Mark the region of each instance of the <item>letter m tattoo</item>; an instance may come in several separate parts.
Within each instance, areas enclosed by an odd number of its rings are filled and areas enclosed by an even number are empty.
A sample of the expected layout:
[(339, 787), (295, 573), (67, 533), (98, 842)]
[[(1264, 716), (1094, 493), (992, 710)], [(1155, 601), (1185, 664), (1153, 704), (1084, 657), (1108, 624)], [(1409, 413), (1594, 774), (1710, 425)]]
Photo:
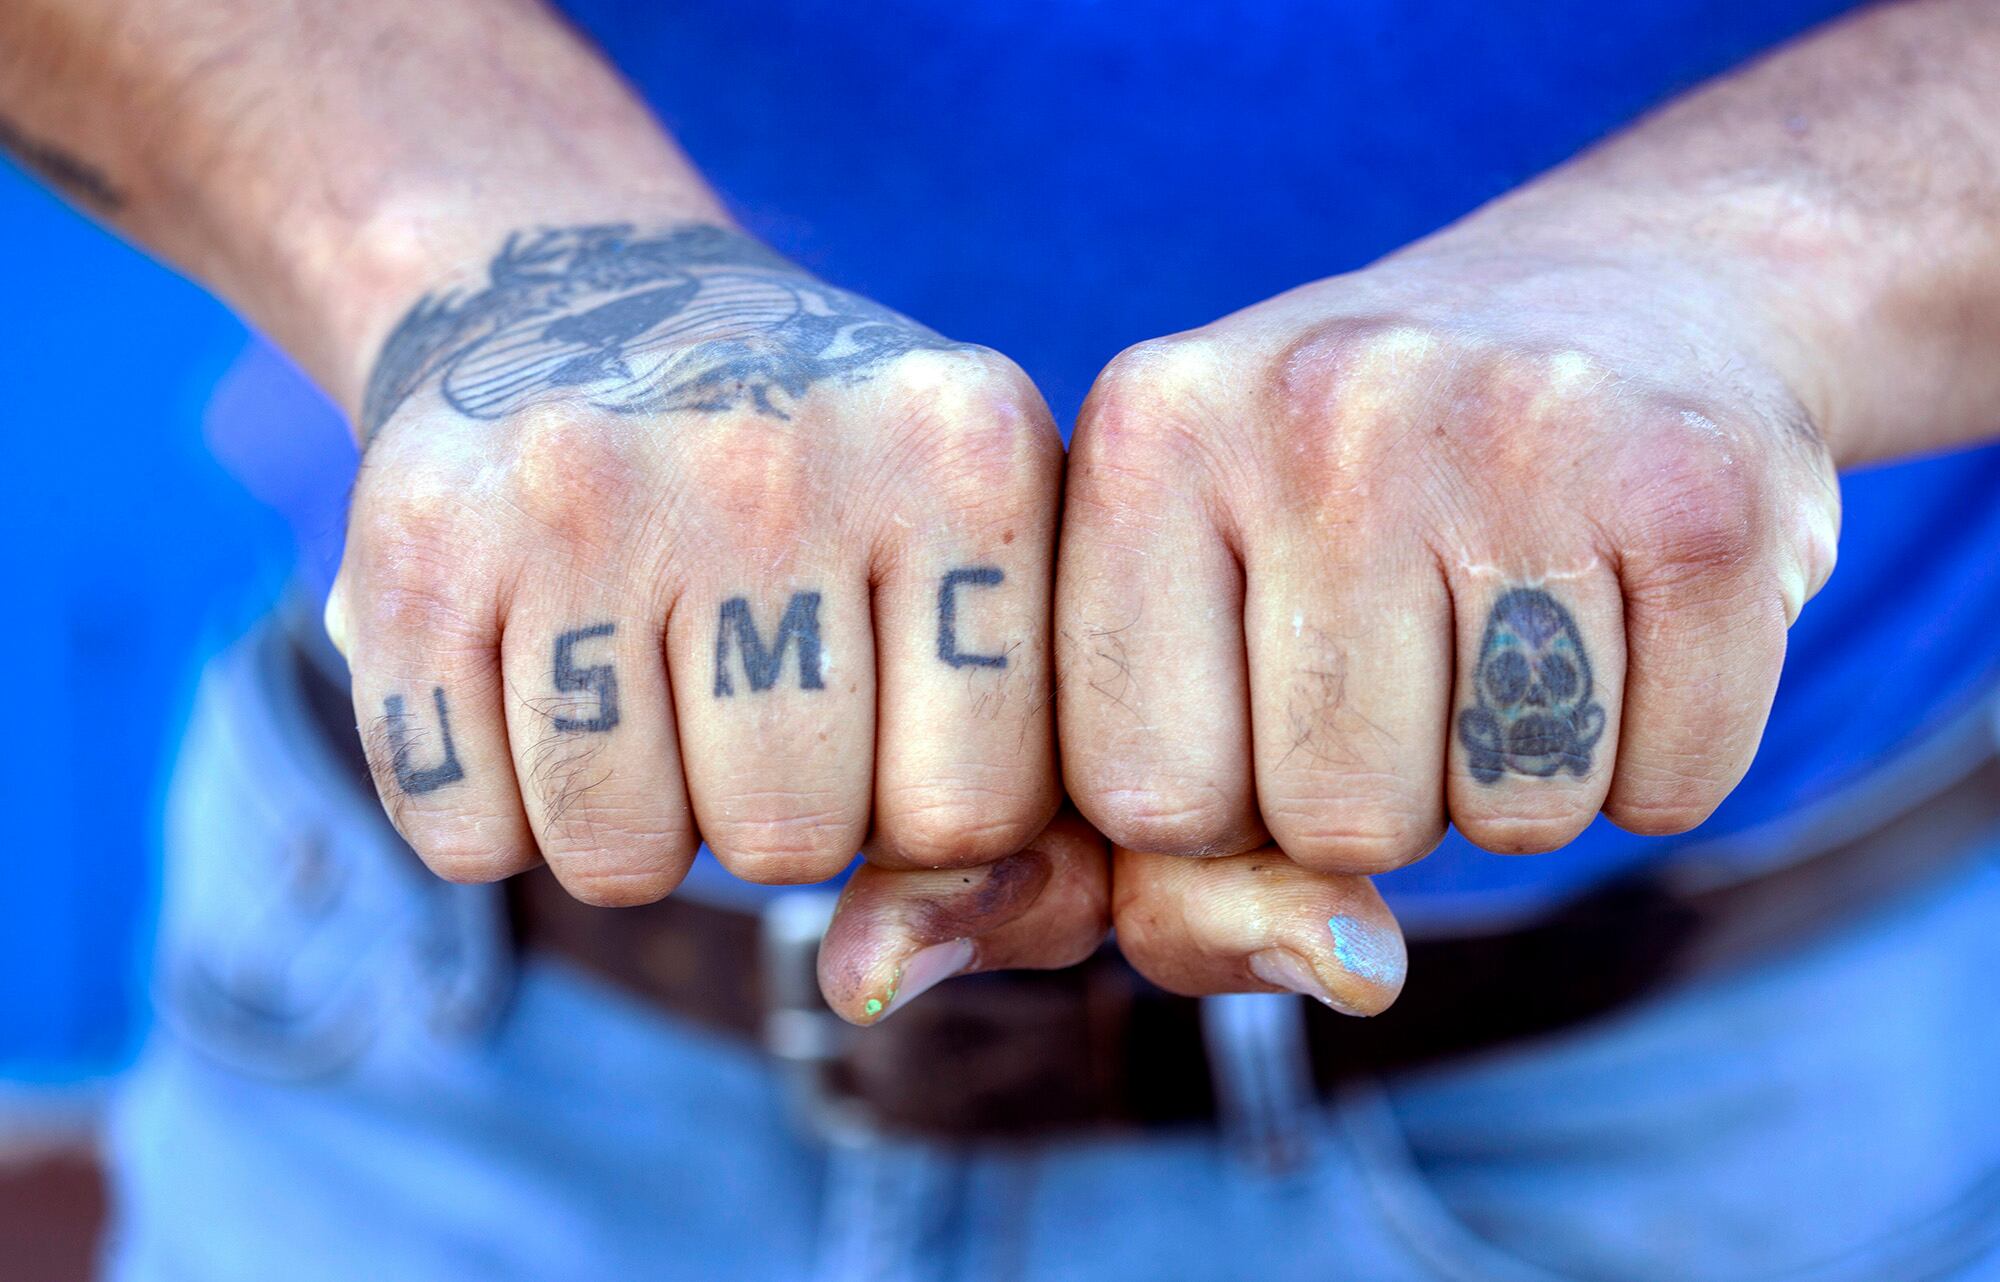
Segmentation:
[(716, 642), (714, 695), (722, 698), (736, 693), (730, 674), (729, 653), (732, 635), (741, 655), (744, 672), (753, 691), (769, 691), (779, 678), (787, 648), (797, 639), (800, 689), (822, 690), (821, 667), (822, 651), (817, 614), (821, 597), (818, 591), (792, 594), (772, 643), (767, 647), (753, 617), (747, 598), (736, 596), (721, 605)]

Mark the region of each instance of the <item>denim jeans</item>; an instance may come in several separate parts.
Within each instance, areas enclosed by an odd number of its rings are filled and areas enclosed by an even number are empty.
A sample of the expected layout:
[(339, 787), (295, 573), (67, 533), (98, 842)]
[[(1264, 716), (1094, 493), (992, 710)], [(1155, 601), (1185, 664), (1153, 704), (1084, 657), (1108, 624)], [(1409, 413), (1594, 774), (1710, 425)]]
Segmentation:
[[(698, 1032), (558, 963), (528, 958), (511, 970), (493, 938), (490, 892), (432, 883), (386, 840), (371, 803), (325, 778), (270, 693), (269, 664), (243, 646), (206, 679), (172, 803), (159, 1032), (122, 1091), (111, 1144), (119, 1199), (108, 1269), (119, 1282), (394, 1279), (403, 1282), (605, 1279), (1335, 1279), (1855, 1281), (2000, 1278), (2000, 834), (1968, 843), (1963, 860), (1799, 948), (1665, 993), (1588, 1026), (1316, 1100), (1298, 1092), (1275, 1103), (1297, 1159), (1281, 1165), (1235, 1132), (1207, 1127), (1029, 1145), (936, 1146), (812, 1131), (761, 1054)], [(1285, 997), (1250, 997), (1216, 1007), (1230, 1020), (1282, 1028)]]

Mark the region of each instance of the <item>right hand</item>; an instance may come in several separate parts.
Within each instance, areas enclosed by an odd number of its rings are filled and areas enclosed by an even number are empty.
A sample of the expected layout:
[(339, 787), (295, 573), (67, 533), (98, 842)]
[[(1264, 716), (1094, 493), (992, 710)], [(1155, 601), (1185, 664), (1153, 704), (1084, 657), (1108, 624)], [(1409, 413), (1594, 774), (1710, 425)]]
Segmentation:
[(1022, 372), (989, 350), (950, 342), (881, 307), (817, 281), (738, 233), (696, 224), (653, 233), (613, 226), (525, 232), (510, 239), (479, 284), (422, 300), (386, 341), (362, 415), (367, 447), (327, 626), (354, 671), (354, 699), (376, 783), (393, 822), (433, 871), (460, 882), (500, 879), (545, 859), (572, 895), (599, 905), (653, 901), (678, 885), (703, 838), (732, 874), (759, 883), (817, 882), (837, 874), (863, 846), (884, 866), (938, 868), (987, 863), (1026, 847), (1058, 808), (1048, 626), (1062, 447), (1045, 407)]

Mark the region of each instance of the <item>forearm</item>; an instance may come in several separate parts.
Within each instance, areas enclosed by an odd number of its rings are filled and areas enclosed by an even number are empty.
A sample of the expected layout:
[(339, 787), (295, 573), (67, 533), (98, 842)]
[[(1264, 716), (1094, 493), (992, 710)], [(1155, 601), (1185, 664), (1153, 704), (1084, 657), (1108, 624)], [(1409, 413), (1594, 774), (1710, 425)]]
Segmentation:
[(1848, 463), (1959, 444), (2000, 432), (2000, 193), (2000, 10), (1985, 0), (1923, 0), (1864, 11), (1687, 96), (1606, 144), (1416, 247), (1417, 255), (1518, 245), (1522, 250), (1651, 256), (1729, 301), (1767, 359), (1786, 376), (1839, 462)]
[(242, 0), (19, 0), (0, 10), (0, 143), (88, 208), (211, 287), (294, 354), (351, 411), (358, 409), (370, 365), (384, 335), (421, 292), (480, 269), (509, 232), (525, 227), (625, 220), (726, 222), (717, 199), (615, 73), (534, 0), (474, 4), (355, 0), (335, 5)]

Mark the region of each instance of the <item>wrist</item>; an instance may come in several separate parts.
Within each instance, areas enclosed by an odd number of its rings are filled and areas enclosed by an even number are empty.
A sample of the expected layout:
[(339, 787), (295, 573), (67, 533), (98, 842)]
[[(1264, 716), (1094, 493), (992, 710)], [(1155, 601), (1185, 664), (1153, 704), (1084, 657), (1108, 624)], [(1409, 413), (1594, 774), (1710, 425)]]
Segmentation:
[(1868, 371), (1866, 334), (1881, 332), (1864, 253), (1851, 227), (1796, 189), (1778, 181), (1670, 191), (1593, 182), (1585, 175), (1562, 172), (1510, 194), (1398, 255), (1435, 262), (1474, 255), (1558, 269), (1610, 272), (1626, 281), (1618, 303), (1673, 313), (1705, 342), (1777, 379), (1821, 437), (1835, 460), (1842, 463), (1880, 452), (1866, 416), (1867, 389), (1854, 376)]

